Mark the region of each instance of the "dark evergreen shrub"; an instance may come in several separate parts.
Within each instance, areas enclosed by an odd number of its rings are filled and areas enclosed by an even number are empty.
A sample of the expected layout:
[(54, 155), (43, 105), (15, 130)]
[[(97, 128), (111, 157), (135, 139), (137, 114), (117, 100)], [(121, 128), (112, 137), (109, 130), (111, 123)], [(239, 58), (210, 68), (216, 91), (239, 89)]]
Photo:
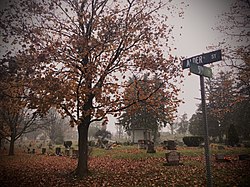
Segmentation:
[(95, 145), (95, 141), (91, 140), (92, 141), (88, 141), (89, 146), (94, 147)]
[(185, 136), (187, 137), (183, 137), (183, 140), (184, 144), (188, 146), (189, 147), (198, 147), (203, 141), (204, 143), (204, 138), (199, 136)]
[(176, 150), (176, 145), (177, 145), (175, 141), (173, 140), (166, 140), (168, 141), (164, 141), (163, 144), (164, 148), (170, 150)]
[(64, 141), (64, 144), (65, 148), (70, 148), (72, 145), (72, 141)]

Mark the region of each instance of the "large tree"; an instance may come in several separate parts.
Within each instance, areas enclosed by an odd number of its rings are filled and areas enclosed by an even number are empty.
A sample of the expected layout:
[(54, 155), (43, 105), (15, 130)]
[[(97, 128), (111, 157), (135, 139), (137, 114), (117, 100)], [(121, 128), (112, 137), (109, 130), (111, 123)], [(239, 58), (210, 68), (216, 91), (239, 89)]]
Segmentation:
[(249, 19), (250, 1), (248, 0), (237, 0), (232, 3), (229, 11), (224, 13), (220, 15), (218, 25), (215, 29), (216, 29), (224, 35), (219, 43), (219, 47), (221, 47), (224, 51), (224, 56), (226, 60), (226, 64), (232, 68), (241, 68), (242, 65), (244, 65), (244, 58), (249, 55), (250, 46), (249, 43), (249, 39), (250, 35), (249, 31), (250, 23)]
[[(234, 96), (238, 98), (237, 101), (239, 102), (231, 103), (230, 109), (231, 111), (230, 115), (239, 131), (239, 134), (243, 135), (245, 138), (249, 137), (249, 133), (247, 130), (249, 126), (249, 119), (248, 115), (249, 111), (250, 93), (250, 55), (250, 44), (249, 46), (250, 34), (249, 30), (250, 26), (250, 16), (249, 12), (250, 8), (250, 0), (238, 0), (233, 2), (229, 11), (224, 13), (220, 16), (218, 25), (215, 29), (224, 35), (219, 43), (219, 47), (223, 49), (224, 63), (222, 63), (223, 67), (226, 63), (227, 68), (223, 68), (231, 71), (224, 73), (230, 75), (235, 82), (233, 86), (237, 88), (237, 92), (234, 92)], [(242, 126), (239, 124), (244, 124)]]
[(88, 149), (87, 142), (89, 125), (93, 122), (105, 119), (107, 114), (114, 113), (150, 98), (151, 93), (141, 96), (135, 100), (125, 102), (121, 93), (124, 88), (129, 86), (127, 79), (130, 74), (140, 75), (146, 72), (157, 76), (168, 88), (168, 98), (176, 97), (177, 91), (174, 80), (179, 74), (174, 58), (167, 59), (163, 49), (168, 47), (168, 39), (173, 26), (167, 26), (167, 16), (158, 14), (159, 9), (168, 6), (161, 1), (143, 0), (112, 1), (104, 0), (53, 0), (49, 1), (19, 0), (11, 4), (10, 8), (1, 11), (1, 32), (4, 43), (3, 47), (7, 48), (6, 55), (11, 55), (10, 50), (15, 51), (21, 54), (23, 63), (34, 63), (36, 67), (32, 82), (33, 89), (31, 91), (32, 96), (36, 97), (29, 105), (33, 108), (39, 108), (39, 112), (46, 112), (51, 106), (55, 106), (71, 118), (71, 124), (78, 126), (78, 135), (79, 158), (75, 174), (82, 177), (88, 173)]
[[(245, 83), (243, 86), (238, 80), (236, 80), (232, 73), (220, 71), (217, 76), (212, 79), (206, 81), (207, 85), (206, 89), (207, 95), (207, 107), (209, 130), (209, 134), (212, 136), (218, 136), (221, 143), (223, 136), (227, 136), (227, 132), (231, 124), (234, 124), (241, 138), (249, 138), (249, 133), (249, 101), (248, 90)], [(203, 130), (199, 128), (202, 118), (200, 113), (200, 109), (195, 113), (190, 120), (190, 132), (193, 134), (201, 134)]]
[(223, 137), (226, 133), (230, 123), (232, 123), (232, 118), (233, 106), (236, 101), (234, 84), (234, 80), (230, 73), (225, 73), (221, 71), (218, 75), (220, 75), (219, 76), (209, 80), (207, 80), (207, 85), (208, 105), (208, 109), (210, 114), (220, 126), (218, 127), (219, 137), (219, 141), (221, 142), (223, 141)]
[(227, 118), (227, 114), (232, 112), (233, 109), (233, 105), (238, 102), (239, 98), (240, 99), (237, 93), (237, 91), (234, 78), (231, 73), (227, 73), (220, 71), (222, 72), (219, 72), (218, 76), (214, 78), (207, 81), (207, 91), (209, 104), (209, 108), (216, 118), (221, 121), (230, 120)]
[[(200, 104), (197, 109), (195, 114), (193, 114), (189, 121), (189, 132), (194, 135), (204, 136), (204, 127), (202, 109)], [(214, 116), (213, 117), (209, 108), (209, 106), (207, 106), (207, 114), (208, 126), (209, 136), (216, 138), (217, 137), (221, 137), (220, 129), (220, 125), (216, 118)]]
[(235, 125), (238, 131), (239, 135), (244, 139), (250, 139), (250, 114), (249, 116), (250, 110), (250, 58), (249, 54), (245, 54), (244, 59), (243, 57), (244, 63), (239, 70), (238, 73), (237, 80), (238, 78), (237, 85), (238, 94), (241, 98), (241, 100), (234, 107), (234, 113)]
[[(156, 141), (156, 138), (161, 127), (173, 121), (175, 112), (179, 102), (177, 98), (173, 97), (169, 97), (169, 93), (168, 89), (164, 88), (164, 84), (156, 77), (149, 78), (146, 74), (140, 78), (135, 76), (131, 78), (129, 82), (130, 82), (131, 86), (124, 90), (124, 96), (127, 100), (127, 102), (131, 102), (131, 100), (137, 101), (141, 98), (150, 96), (150, 98), (137, 103), (134, 105), (126, 109), (119, 119), (119, 124), (123, 126), (126, 131), (131, 130), (135, 128), (147, 128), (152, 130), (154, 137), (154, 141)], [(148, 94), (152, 94), (151, 96)]]
[(177, 132), (181, 134), (185, 134), (184, 135), (187, 133), (188, 129), (188, 127), (189, 123), (187, 117), (187, 113), (184, 113), (180, 118), (179, 117), (180, 121), (176, 123), (177, 128), (178, 126)]
[(225, 61), (226, 65), (230, 67), (231, 71), (230, 73), (235, 76), (235, 79), (238, 85), (239, 90), (238, 94), (243, 98), (249, 101), (250, 93), (250, 82), (249, 84), (250, 76), (250, 47), (249, 43), (250, 39), (250, 34), (249, 30), (250, 26), (250, 0), (238, 0), (232, 4), (229, 12), (225, 12), (224, 14), (220, 16), (220, 22), (217, 28), (220, 32), (224, 34), (224, 36), (219, 44), (224, 51), (223, 57), (225, 57)]
[(23, 134), (31, 132), (37, 129), (39, 126), (38, 120), (39, 116), (36, 110), (30, 110), (28, 107), (29, 103), (28, 96), (28, 91), (29, 87), (25, 84), (25, 80), (29, 79), (30, 74), (25, 70), (23, 70), (24, 66), (17, 58), (12, 58), (6, 59), (6, 58), (1, 60), (0, 65), (0, 136), (1, 140), (4, 139), (10, 142), (9, 155), (14, 155), (14, 149), (15, 141), (20, 138)]

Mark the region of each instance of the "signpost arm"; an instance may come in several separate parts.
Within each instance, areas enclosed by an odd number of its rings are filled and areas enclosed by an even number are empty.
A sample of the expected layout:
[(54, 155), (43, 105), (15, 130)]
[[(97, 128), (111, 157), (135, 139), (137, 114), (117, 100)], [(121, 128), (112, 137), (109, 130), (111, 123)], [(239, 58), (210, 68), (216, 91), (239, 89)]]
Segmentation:
[(211, 167), (210, 158), (209, 144), (208, 127), (207, 118), (206, 109), (205, 92), (204, 80), (204, 76), (200, 75), (200, 85), (201, 91), (202, 109), (203, 116), (204, 128), (204, 132), (205, 150), (206, 168), (207, 183), (207, 187), (212, 187)]

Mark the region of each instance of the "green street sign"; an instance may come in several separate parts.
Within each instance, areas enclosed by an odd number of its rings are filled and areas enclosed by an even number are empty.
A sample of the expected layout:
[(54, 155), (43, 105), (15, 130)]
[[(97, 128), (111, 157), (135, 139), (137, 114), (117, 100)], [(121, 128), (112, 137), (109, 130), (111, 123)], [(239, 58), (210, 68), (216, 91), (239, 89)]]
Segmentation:
[(192, 58), (188, 58), (182, 61), (182, 67), (183, 69), (190, 68), (191, 63), (194, 63), (200, 65), (210, 64), (211, 63), (222, 60), (222, 52), (221, 50), (218, 50), (214, 51), (207, 53), (191, 57)]
[(195, 74), (200, 75), (207, 77), (212, 78), (212, 69), (207, 67), (198, 65), (193, 63), (190, 63), (190, 71)]

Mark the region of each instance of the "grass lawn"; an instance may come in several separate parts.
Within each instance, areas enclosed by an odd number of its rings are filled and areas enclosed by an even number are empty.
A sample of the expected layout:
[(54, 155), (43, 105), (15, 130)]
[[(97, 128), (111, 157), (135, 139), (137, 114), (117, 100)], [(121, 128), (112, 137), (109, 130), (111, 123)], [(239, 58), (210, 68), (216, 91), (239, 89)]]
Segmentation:
[[(8, 156), (4, 154), (0, 155), (0, 182), (1, 186), (19, 187), (23, 186), (27, 187), (32, 186), (81, 186), (95, 187), (103, 186), (114, 186), (125, 187), (136, 186), (140, 187), (155, 186), (206, 186), (205, 176), (205, 168), (204, 149), (200, 148), (196, 148), (178, 147), (178, 151), (181, 155), (181, 161), (184, 165), (176, 166), (164, 166), (166, 150), (159, 147), (155, 150), (158, 152), (149, 154), (144, 150), (140, 150), (135, 146), (123, 146), (108, 150), (93, 148), (89, 163), (89, 168), (91, 172), (89, 176), (81, 180), (74, 178), (70, 173), (76, 168), (77, 160), (64, 156), (52, 156), (37, 154), (18, 153), (14, 156)], [(211, 151), (213, 186), (250, 186), (250, 161), (238, 159), (238, 154), (250, 154), (250, 148), (227, 148), (223, 150), (212, 149)], [(219, 163), (215, 161), (214, 155), (219, 153), (226, 155), (230, 162)]]

